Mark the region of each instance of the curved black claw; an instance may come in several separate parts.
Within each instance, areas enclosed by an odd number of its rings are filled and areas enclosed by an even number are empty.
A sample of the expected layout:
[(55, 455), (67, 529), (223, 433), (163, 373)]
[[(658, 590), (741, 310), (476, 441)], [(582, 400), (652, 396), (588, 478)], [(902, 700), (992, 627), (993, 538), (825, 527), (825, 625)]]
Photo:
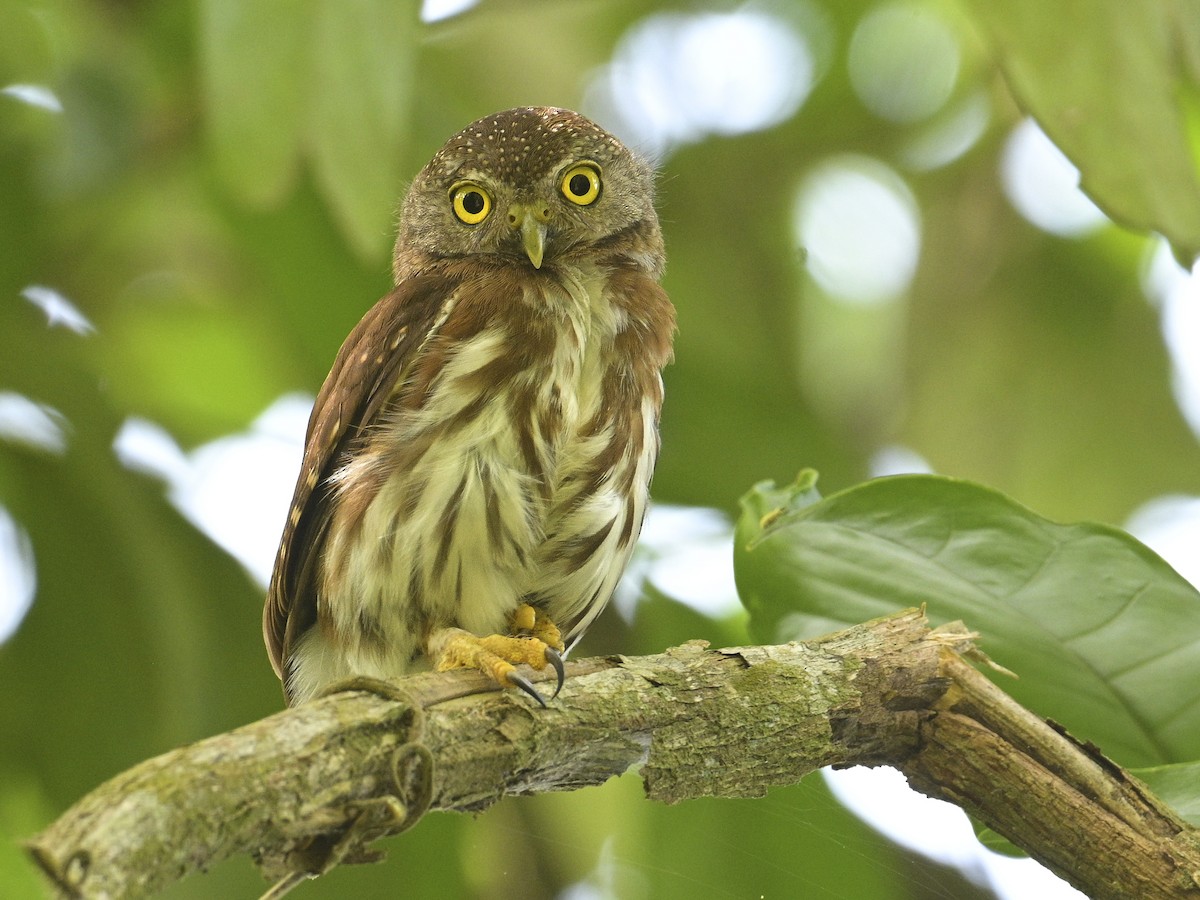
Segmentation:
[(510, 683), (537, 701), (544, 708), (548, 707), (546, 701), (531, 683), (524, 677), (511, 671), (507, 676)]
[(546, 647), (545, 654), (546, 659), (555, 671), (557, 677), (556, 688), (550, 699), (552, 700), (556, 698), (560, 692), (563, 686), (565, 678), (565, 673), (564, 664), (561, 655), (554, 648)]

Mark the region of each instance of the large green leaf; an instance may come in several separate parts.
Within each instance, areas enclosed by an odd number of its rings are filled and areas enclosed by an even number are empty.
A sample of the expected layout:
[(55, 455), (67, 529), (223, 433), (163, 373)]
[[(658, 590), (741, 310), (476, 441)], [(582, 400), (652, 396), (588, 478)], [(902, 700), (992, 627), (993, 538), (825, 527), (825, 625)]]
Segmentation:
[(752, 617), (751, 630), (768, 641), (803, 637), (924, 603), (934, 623), (960, 619), (980, 634), (979, 647), (1020, 677), (1003, 685), (1022, 703), (1094, 741), (1124, 765), (1145, 766), (1200, 758), (1200, 594), (1161, 559), (1123, 531), (1097, 524), (1057, 524), (1044, 519), (996, 491), (968, 482), (934, 476), (902, 476), (874, 480), (813, 503), (812, 473), (804, 473), (796, 485), (782, 491), (765, 482), (743, 498), (734, 557), (738, 588)]
[(414, 4), (383, 0), (319, 0), (314, 25), (314, 93), (310, 114), (309, 145), (317, 181), (354, 248), (366, 259), (374, 258), (392, 238), (392, 223), (400, 181), (400, 163), (419, 25)]
[(200, 6), (200, 41), (207, 134), (219, 175), (236, 196), (254, 205), (273, 204), (280, 199), (294, 177), (300, 156), (305, 97), (311, 89), (308, 55), (311, 13), (305, 4), (288, 4), (286, 8), (270, 0), (205, 0)]
[(1082, 187), (1114, 219), (1134, 228), (1162, 232), (1172, 243), (1181, 260), (1190, 263), (1200, 252), (1200, 148), (1192, 144), (1200, 85), (1200, 4), (1195, 0), (1150, 0), (1133, 4), (1116, 0), (1077, 0), (1049, 5), (1032, 0), (1005, 3), (965, 0), (966, 8), (979, 23), (1015, 95), (1082, 173)]
[(281, 6), (265, 1), (205, 0), (201, 7), (201, 42), (209, 142), (222, 180), (241, 199), (259, 207), (277, 205), (292, 182), (302, 151), (310, 158), (316, 179), (350, 245), (365, 259), (375, 259), (391, 237), (419, 26), (415, 4), (380, 0), (312, 0)]

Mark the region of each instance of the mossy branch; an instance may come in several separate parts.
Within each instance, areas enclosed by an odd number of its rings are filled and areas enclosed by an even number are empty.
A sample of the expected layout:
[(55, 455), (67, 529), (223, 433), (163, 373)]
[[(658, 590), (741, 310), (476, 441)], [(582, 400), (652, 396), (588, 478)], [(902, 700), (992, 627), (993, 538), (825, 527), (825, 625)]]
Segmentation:
[(696, 641), (655, 656), (583, 660), (569, 665), (567, 685), (547, 710), (515, 692), (497, 692), (472, 672), (420, 675), (327, 697), (147, 761), (97, 787), (30, 843), (28, 849), (62, 896), (95, 898), (145, 895), (234, 854), (251, 854), (281, 894), (292, 884), (343, 863), (374, 859), (369, 842), (412, 826), (427, 809), (478, 811), (508, 794), (527, 794), (599, 784), (637, 765), (650, 798), (670, 802), (698, 796), (753, 797), (828, 765), (895, 765), (920, 791), (961, 805), (1093, 898), (1200, 898), (1200, 838), (1135, 780), (1100, 755), (1023, 709), (962, 659), (971, 652), (970, 635), (959, 625), (930, 630), (920, 612), (908, 611), (806, 643), (713, 650)]

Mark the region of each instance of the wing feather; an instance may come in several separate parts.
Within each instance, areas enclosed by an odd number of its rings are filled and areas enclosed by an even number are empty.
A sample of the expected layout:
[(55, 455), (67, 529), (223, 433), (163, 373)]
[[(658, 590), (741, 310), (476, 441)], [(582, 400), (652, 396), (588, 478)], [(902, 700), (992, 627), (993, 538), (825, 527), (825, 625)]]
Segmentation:
[(440, 271), (407, 278), (369, 310), (344, 342), (319, 393), (308, 426), (303, 459), (265, 602), (263, 621), (264, 637), (275, 673), (285, 680), (285, 665), (298, 638), (317, 621), (317, 566), (332, 513), (327, 482), (343, 455), (380, 414), (407, 367), (447, 317), (462, 279)]

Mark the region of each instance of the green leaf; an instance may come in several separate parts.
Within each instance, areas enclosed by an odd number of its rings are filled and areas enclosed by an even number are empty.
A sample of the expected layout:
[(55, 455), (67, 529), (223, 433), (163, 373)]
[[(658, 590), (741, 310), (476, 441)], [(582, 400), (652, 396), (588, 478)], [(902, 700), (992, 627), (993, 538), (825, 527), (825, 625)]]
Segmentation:
[(1200, 50), (1200, 4), (1195, 0), (1153, 0), (1132, 4), (1118, 0), (1074, 0), (1049, 6), (1036, 0), (1000, 3), (966, 0), (968, 10), (981, 26), (1017, 100), (1031, 113), (1056, 144), (1081, 169), (1083, 189), (1115, 220), (1136, 229), (1160, 232), (1168, 238), (1185, 267), (1200, 254), (1200, 158), (1188, 138), (1188, 99), (1200, 90), (1196, 60)]
[[(763, 531), (790, 511), (802, 509), (820, 501), (821, 497), (816, 485), (818, 474), (815, 469), (806, 468), (801, 470), (792, 484), (778, 489), (772, 480), (761, 481), (739, 499), (740, 514), (735, 526), (735, 575), (740, 571), (743, 548), (747, 548), (762, 535)], [(750, 627), (752, 635), (759, 640), (772, 640), (769, 636), (780, 629), (765, 626), (779, 618), (771, 603), (757, 592), (744, 589), (739, 574), (737, 584), (741, 602), (750, 614)], [(820, 625), (815, 620), (809, 623), (809, 634), (819, 634), (840, 629), (842, 623), (837, 620), (825, 620)], [(784, 625), (782, 631), (787, 633), (789, 626)]]
[(1023, 858), (1029, 856), (1026, 852), (998, 833), (984, 825), (973, 817), (969, 817), (977, 839), (984, 846), (995, 853), (1014, 858)]
[[(739, 535), (749, 540), (761, 533), (762, 529), (789, 511), (798, 510), (819, 502), (822, 497), (816, 487), (818, 474), (815, 469), (807, 468), (801, 470), (791, 485), (777, 489), (772, 481), (761, 481), (752, 490), (740, 499), (744, 523), (739, 519)], [(743, 536), (742, 528), (747, 529)]]
[(1167, 803), (1186, 821), (1193, 826), (1200, 827), (1200, 760), (1175, 764), (1134, 770), (1131, 773), (1144, 782), (1162, 800)]
[(370, 0), (307, 0), (282, 7), (267, 0), (205, 0), (201, 8), (201, 43), (209, 141), (220, 177), (233, 192), (254, 206), (277, 204), (293, 182), (302, 149), (308, 153), (318, 185), (351, 246), (363, 259), (375, 259), (390, 240), (398, 187), (419, 25), (415, 4)]
[(292, 183), (300, 155), (304, 102), (308, 89), (308, 56), (311, 13), (303, 3), (289, 3), (286, 9), (272, 0), (204, 0), (200, 8), (200, 41), (207, 133), (219, 176), (234, 194), (255, 207), (276, 203)]
[(780, 505), (770, 487), (758, 486), (744, 501), (735, 550), (735, 573), (742, 600), (751, 613), (751, 632), (764, 641), (804, 637), (925, 603), (934, 623), (961, 619), (980, 634), (980, 649), (1020, 676), (1003, 684), (1018, 701), (1091, 740), (1121, 764), (1146, 766), (1200, 757), (1200, 594), (1160, 558), (1123, 531), (1098, 524), (1060, 525), (1044, 519), (996, 491), (964, 481), (923, 475), (877, 479), (766, 520), (757, 514), (763, 503)]
[(384, 0), (317, 0), (313, 93), (309, 131), (309, 145), (317, 181), (351, 245), (365, 259), (374, 259), (390, 241), (400, 179), (400, 165), (419, 24), (414, 4)]

